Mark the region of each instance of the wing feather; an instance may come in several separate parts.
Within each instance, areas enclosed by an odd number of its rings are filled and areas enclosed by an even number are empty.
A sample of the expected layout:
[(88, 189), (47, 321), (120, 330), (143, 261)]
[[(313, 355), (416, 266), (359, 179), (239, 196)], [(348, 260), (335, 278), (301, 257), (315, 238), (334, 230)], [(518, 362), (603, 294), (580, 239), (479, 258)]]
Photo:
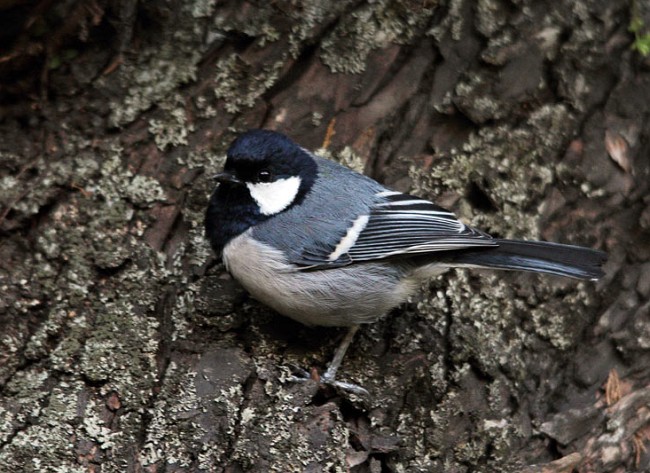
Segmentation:
[[(306, 269), (323, 269), (329, 267), (338, 267), (358, 262), (364, 262), (405, 255), (439, 252), (485, 246), (499, 246), (492, 237), (459, 221), (453, 213), (426, 200), (407, 194), (391, 191), (377, 193), (377, 202), (370, 208), (367, 216), (360, 216), (351, 225), (335, 247), (329, 248), (322, 247), (303, 250), (301, 260), (294, 262)], [(347, 251), (341, 252), (342, 243)]]

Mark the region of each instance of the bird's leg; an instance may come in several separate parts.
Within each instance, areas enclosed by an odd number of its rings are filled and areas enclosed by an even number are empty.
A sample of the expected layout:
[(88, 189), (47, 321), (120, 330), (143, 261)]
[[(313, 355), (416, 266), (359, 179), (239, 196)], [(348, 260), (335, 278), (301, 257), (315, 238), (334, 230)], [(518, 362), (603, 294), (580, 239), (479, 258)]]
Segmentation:
[[(342, 382), (335, 379), (338, 370), (341, 364), (345, 354), (360, 326), (356, 325), (350, 328), (339, 345), (329, 366), (325, 373), (320, 378), (320, 382), (364, 397), (369, 395), (368, 391), (362, 387), (351, 383)], [(301, 377), (293, 376), (292, 381), (304, 381), (311, 378), (310, 373), (303, 372)]]
[(329, 365), (328, 368), (321, 378), (322, 383), (362, 396), (369, 396), (369, 392), (362, 387), (355, 384), (338, 381), (335, 379), (337, 371), (341, 364), (345, 354), (355, 335), (359, 328), (359, 325), (355, 325), (350, 328), (339, 345), (335, 353), (332, 361)]
[(341, 364), (347, 350), (360, 326), (358, 325), (353, 325), (348, 331), (342, 340), (337, 349), (331, 362), (322, 377), (326, 384), (335, 380), (336, 374)]

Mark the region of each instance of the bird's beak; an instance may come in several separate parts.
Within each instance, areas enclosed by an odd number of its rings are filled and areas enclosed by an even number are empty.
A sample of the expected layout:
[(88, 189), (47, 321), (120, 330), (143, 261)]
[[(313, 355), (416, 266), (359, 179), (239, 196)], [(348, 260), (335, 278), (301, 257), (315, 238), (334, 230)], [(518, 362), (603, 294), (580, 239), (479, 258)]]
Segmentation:
[(237, 178), (237, 177), (232, 174), (228, 172), (224, 172), (214, 175), (213, 178), (214, 180), (220, 183), (243, 184), (243, 182)]

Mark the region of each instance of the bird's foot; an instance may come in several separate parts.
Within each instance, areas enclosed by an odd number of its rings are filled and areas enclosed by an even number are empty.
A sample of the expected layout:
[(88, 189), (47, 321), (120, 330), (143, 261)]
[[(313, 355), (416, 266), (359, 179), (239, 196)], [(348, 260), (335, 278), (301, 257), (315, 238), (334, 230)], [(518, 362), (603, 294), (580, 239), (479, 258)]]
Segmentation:
[(332, 361), (325, 372), (321, 377), (315, 369), (310, 373), (300, 368), (296, 369), (297, 376), (293, 375), (289, 380), (300, 382), (311, 380), (316, 381), (322, 385), (326, 385), (339, 390), (355, 394), (361, 397), (369, 397), (368, 391), (359, 385), (338, 381), (336, 379), (336, 374), (342, 362), (343, 358), (359, 327), (360, 326), (356, 325), (349, 328), (336, 351)]
[(369, 392), (361, 386), (351, 383), (336, 380), (328, 371), (321, 376), (314, 369), (311, 373), (299, 367), (294, 367), (293, 372), (295, 373), (287, 379), (292, 382), (300, 382), (315, 381), (324, 386), (328, 386), (333, 388), (336, 390), (351, 393), (361, 397), (369, 397)]

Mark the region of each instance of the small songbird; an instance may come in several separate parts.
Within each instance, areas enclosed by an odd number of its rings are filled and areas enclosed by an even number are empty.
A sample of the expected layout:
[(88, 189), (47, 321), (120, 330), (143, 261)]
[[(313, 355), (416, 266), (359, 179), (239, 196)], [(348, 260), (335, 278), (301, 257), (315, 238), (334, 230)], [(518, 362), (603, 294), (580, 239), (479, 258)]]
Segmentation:
[(350, 327), (321, 381), (360, 393), (366, 392), (361, 388), (335, 380), (336, 371), (360, 324), (373, 322), (407, 299), (423, 281), (452, 267), (487, 268), (528, 271), (592, 280), (600, 279), (606, 254), (597, 250), (555, 243), (494, 238), (459, 221), (453, 213), (425, 199), (388, 189), (372, 179), (329, 160), (315, 156), (282, 134), (266, 130), (251, 130), (238, 137), (228, 149), (224, 170), (214, 177), (218, 184), (210, 199), (205, 222), (206, 234), (215, 253), (221, 256), (228, 271), (255, 298), (282, 314), (308, 325)]

